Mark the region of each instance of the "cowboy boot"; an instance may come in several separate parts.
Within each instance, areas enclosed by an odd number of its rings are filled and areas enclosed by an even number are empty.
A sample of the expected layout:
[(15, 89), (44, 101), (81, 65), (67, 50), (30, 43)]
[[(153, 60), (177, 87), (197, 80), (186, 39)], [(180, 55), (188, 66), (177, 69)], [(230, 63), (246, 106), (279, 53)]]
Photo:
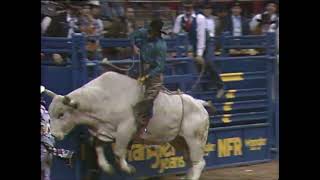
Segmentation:
[(136, 120), (137, 120), (138, 126), (138, 130), (139, 134), (142, 134), (146, 132), (146, 128), (150, 119), (152, 118), (152, 116), (153, 102), (149, 100), (144, 100), (138, 103), (133, 107)]
[(147, 100), (145, 103), (145, 105), (143, 109), (143, 113), (142, 111), (140, 118), (141, 118), (141, 125), (142, 125), (139, 132), (141, 132), (138, 134), (140, 134), (142, 138), (142, 136), (147, 134), (148, 133), (147, 128), (149, 122), (153, 115), (153, 101), (151, 100)]

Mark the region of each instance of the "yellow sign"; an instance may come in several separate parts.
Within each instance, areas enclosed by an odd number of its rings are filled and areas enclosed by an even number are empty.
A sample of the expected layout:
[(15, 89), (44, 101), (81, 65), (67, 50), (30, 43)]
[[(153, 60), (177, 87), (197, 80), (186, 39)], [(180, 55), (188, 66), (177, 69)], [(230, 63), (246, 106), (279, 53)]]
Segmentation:
[(225, 111), (231, 111), (233, 109), (232, 106), (234, 103), (235, 102), (226, 102), (225, 104), (224, 102), (223, 109)]
[(232, 137), (234, 138), (218, 139), (218, 157), (228, 157), (234, 155), (232, 156), (237, 156), (242, 155), (242, 142), (240, 137)]
[(265, 138), (260, 138), (256, 139), (249, 139), (245, 140), (245, 146), (249, 148), (249, 150), (253, 151), (256, 150), (261, 150), (262, 146), (265, 146), (267, 143), (267, 139)]
[(243, 78), (244, 73), (240, 72), (238, 73), (225, 73), (220, 75), (220, 76), (222, 80), (222, 81), (226, 82), (235, 81), (239, 81), (244, 80), (244, 76)]
[(222, 122), (225, 123), (230, 123), (231, 122), (230, 117), (231, 119), (231, 114), (224, 114), (222, 118)]
[(209, 143), (205, 145), (207, 146), (204, 147), (205, 156), (208, 156), (210, 152), (212, 152), (216, 150), (216, 144), (213, 144)]
[(167, 144), (156, 146), (148, 146), (141, 144), (133, 144), (128, 152), (128, 161), (141, 161), (148, 160), (154, 158), (155, 158), (155, 162), (151, 165), (151, 168), (155, 169), (159, 169), (159, 173), (163, 173), (165, 169), (178, 168), (186, 167), (185, 166), (185, 162), (182, 156), (176, 156), (176, 152), (173, 146), (172, 147), (169, 143), (165, 143)]
[(238, 91), (236, 90), (228, 90), (226, 94), (225, 95), (226, 98), (229, 99), (235, 98), (235, 93)]
[[(128, 152), (128, 161), (142, 161), (146, 160), (155, 159), (151, 166), (152, 169), (159, 169), (159, 173), (163, 173), (167, 169), (182, 168), (186, 166), (183, 156), (177, 156), (176, 151), (173, 146), (167, 143), (163, 145), (150, 146), (141, 144), (133, 144)], [(216, 150), (218, 157), (223, 158), (221, 157), (239, 156), (243, 155), (243, 143), (241, 137), (232, 137), (230, 138), (218, 139), (216, 144), (207, 143), (203, 149), (206, 157), (212, 152)], [(249, 147), (250, 150), (261, 150), (262, 146), (266, 145), (268, 139), (264, 138), (260, 138), (256, 139), (248, 139), (244, 140), (245, 147)]]

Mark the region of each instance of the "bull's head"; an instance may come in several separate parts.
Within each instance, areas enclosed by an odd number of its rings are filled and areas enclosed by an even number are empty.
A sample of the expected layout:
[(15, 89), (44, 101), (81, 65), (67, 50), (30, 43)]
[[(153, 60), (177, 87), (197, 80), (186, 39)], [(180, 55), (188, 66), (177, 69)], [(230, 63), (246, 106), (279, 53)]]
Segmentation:
[(77, 120), (75, 111), (78, 109), (79, 105), (80, 104), (68, 96), (64, 96), (58, 95), (48, 90), (45, 90), (45, 93), (52, 97), (53, 99), (49, 107), (49, 112), (51, 119), (51, 129), (53, 136), (55, 136), (58, 140), (62, 140), (66, 134), (68, 134), (76, 125), (76, 120)]

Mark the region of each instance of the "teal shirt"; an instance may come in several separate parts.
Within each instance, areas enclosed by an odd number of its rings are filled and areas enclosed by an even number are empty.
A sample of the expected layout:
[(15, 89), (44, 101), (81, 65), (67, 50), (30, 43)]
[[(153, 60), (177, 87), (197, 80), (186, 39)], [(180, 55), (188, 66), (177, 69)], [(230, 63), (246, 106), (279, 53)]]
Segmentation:
[(153, 40), (148, 40), (148, 30), (143, 28), (137, 30), (130, 34), (129, 38), (130, 38), (132, 44), (134, 44), (140, 48), (140, 52), (142, 60), (147, 63), (150, 64), (150, 68), (148, 74), (151, 77), (158, 75), (164, 71), (166, 57), (167, 51), (167, 46), (165, 41), (161, 38), (157, 38)]

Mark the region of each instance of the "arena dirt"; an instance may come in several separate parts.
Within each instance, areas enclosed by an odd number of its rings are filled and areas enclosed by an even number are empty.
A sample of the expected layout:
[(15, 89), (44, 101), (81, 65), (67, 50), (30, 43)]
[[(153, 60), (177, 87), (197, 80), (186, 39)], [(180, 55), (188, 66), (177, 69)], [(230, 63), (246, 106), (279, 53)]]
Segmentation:
[[(225, 168), (216, 169), (212, 170), (208, 170), (202, 173), (200, 180), (278, 180), (278, 161), (271, 161), (273, 162), (258, 164), (254, 165), (237, 167)], [(158, 179), (160, 180), (176, 180), (181, 179), (180, 177), (176, 176), (168, 176), (166, 177), (162, 177)]]

